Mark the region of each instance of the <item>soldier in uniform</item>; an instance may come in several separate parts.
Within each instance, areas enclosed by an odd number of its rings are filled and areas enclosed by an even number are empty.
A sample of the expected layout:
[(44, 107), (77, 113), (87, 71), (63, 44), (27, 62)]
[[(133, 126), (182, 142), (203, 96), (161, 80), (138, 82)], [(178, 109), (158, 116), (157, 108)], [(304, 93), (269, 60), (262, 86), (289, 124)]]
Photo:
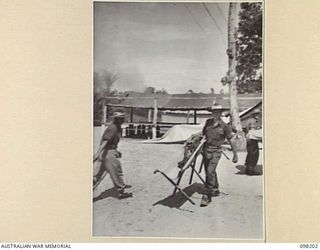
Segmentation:
[(222, 153), (221, 148), (222, 144), (227, 138), (231, 146), (234, 155), (233, 157), (233, 161), (235, 164), (238, 160), (237, 153), (233, 147), (230, 140), (233, 137), (232, 132), (228, 125), (221, 120), (222, 109), (218, 107), (214, 107), (212, 112), (213, 118), (207, 120), (202, 132), (206, 139), (206, 141), (203, 147), (203, 155), (205, 171), (206, 175), (205, 188), (205, 193), (202, 198), (201, 203), (201, 207), (207, 206), (211, 201), (211, 197), (219, 195), (219, 185), (216, 170), (218, 163)]
[(246, 174), (249, 175), (257, 175), (260, 174), (256, 172), (255, 168), (259, 158), (259, 146), (258, 144), (259, 140), (252, 135), (254, 131), (256, 131), (261, 128), (261, 121), (260, 116), (261, 112), (259, 109), (255, 109), (254, 111), (253, 109), (252, 117), (248, 119), (246, 128), (247, 132), (246, 136), (247, 140), (247, 155), (245, 163), (246, 169)]
[(121, 165), (119, 158), (121, 158), (121, 153), (117, 149), (118, 144), (120, 140), (121, 134), (121, 125), (124, 122), (125, 114), (120, 112), (115, 112), (113, 115), (114, 120), (112, 124), (105, 130), (103, 135), (101, 139), (100, 145), (98, 150), (94, 156), (94, 162), (99, 159), (101, 162), (101, 166), (99, 171), (94, 178), (94, 182), (100, 179), (104, 171), (106, 171), (109, 173), (114, 185), (118, 192), (118, 198), (121, 199), (125, 198), (132, 197), (132, 193), (125, 192), (125, 188), (128, 188), (132, 186), (125, 185), (123, 178), (123, 173)]

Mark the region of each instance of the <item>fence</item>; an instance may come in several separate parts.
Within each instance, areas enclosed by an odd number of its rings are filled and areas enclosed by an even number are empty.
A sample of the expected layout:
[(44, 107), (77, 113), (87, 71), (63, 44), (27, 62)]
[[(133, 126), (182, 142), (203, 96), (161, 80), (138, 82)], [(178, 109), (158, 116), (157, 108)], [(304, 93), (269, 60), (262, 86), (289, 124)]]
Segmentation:
[[(137, 124), (129, 123), (129, 124), (122, 128), (122, 136), (128, 138), (134, 138), (145, 139), (152, 138), (152, 125), (150, 124)], [(158, 124), (156, 127), (156, 137), (158, 138), (162, 136), (168, 129), (167, 127), (160, 127)]]

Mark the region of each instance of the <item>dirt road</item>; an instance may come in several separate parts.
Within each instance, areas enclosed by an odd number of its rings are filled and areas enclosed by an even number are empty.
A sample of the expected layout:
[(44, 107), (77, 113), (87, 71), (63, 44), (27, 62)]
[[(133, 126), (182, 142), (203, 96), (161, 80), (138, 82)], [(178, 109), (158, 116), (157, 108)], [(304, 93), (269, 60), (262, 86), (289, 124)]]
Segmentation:
[[(142, 144), (136, 141), (123, 138), (119, 145), (119, 150), (123, 153), (122, 163), (126, 183), (132, 185), (133, 198), (118, 200), (109, 176), (103, 180), (99, 187), (94, 191), (93, 216), (93, 236), (158, 237), (226, 238), (249, 239), (263, 239), (263, 175), (255, 176), (248, 176), (244, 174), (244, 167), (245, 153), (239, 153), (239, 163), (234, 164), (222, 156), (217, 170), (221, 193), (219, 197), (215, 197), (208, 207), (199, 207), (203, 191), (202, 183), (196, 175), (193, 179), (193, 184), (189, 185), (190, 170), (185, 174), (181, 185), (197, 204), (193, 205), (179, 193), (175, 197), (171, 196), (174, 187), (160, 174), (152, 174), (155, 169), (167, 169), (171, 176), (175, 176), (177, 172), (176, 164), (181, 159), (182, 145), (158, 145)], [(259, 158), (258, 170), (262, 173), (262, 157)], [(99, 134), (95, 134), (94, 147), (98, 144)], [(232, 152), (227, 152), (228, 156), (232, 157)], [(200, 175), (204, 176), (203, 170)]]

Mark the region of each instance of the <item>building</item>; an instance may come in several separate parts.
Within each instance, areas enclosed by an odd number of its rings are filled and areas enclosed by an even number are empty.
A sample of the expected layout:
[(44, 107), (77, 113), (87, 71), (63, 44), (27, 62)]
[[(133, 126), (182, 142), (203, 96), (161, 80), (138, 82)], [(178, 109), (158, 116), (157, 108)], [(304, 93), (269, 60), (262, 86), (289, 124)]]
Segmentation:
[[(109, 111), (116, 108), (122, 108), (127, 114), (128, 121), (132, 123), (141, 122), (151, 123), (153, 119), (153, 113), (156, 105), (158, 113), (157, 122), (161, 123), (184, 124), (197, 124), (201, 123), (209, 117), (210, 117), (212, 108), (215, 105), (219, 105), (224, 109), (228, 110), (230, 107), (230, 102), (228, 94), (204, 94), (200, 93), (182, 94), (175, 94), (171, 95), (167, 94), (161, 94), (153, 95), (142, 93), (133, 93), (119, 100), (118, 104), (112, 103), (108, 103), (107, 106)], [(239, 112), (245, 111), (263, 101), (261, 94), (247, 94), (245, 95), (238, 95)]]

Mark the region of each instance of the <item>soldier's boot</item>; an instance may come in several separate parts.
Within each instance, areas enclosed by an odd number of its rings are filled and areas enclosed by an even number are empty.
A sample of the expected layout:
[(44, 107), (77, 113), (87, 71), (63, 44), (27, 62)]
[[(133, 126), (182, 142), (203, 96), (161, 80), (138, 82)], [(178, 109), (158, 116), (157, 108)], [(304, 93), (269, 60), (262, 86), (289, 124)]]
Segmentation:
[(212, 194), (213, 197), (219, 196), (220, 192), (218, 188), (214, 188)]
[(246, 171), (245, 171), (247, 175), (251, 176), (255, 175), (259, 175), (259, 174), (254, 168), (250, 167), (246, 167)]
[(211, 201), (211, 196), (209, 195), (204, 194), (202, 197), (202, 198), (201, 202), (200, 207), (206, 207)]
[(133, 197), (133, 194), (130, 192), (125, 192), (124, 190), (120, 190), (118, 194), (118, 198), (121, 199), (123, 199)]
[(251, 166), (247, 165), (245, 165), (245, 174), (250, 175), (251, 175), (252, 171), (253, 173), (253, 168)]

